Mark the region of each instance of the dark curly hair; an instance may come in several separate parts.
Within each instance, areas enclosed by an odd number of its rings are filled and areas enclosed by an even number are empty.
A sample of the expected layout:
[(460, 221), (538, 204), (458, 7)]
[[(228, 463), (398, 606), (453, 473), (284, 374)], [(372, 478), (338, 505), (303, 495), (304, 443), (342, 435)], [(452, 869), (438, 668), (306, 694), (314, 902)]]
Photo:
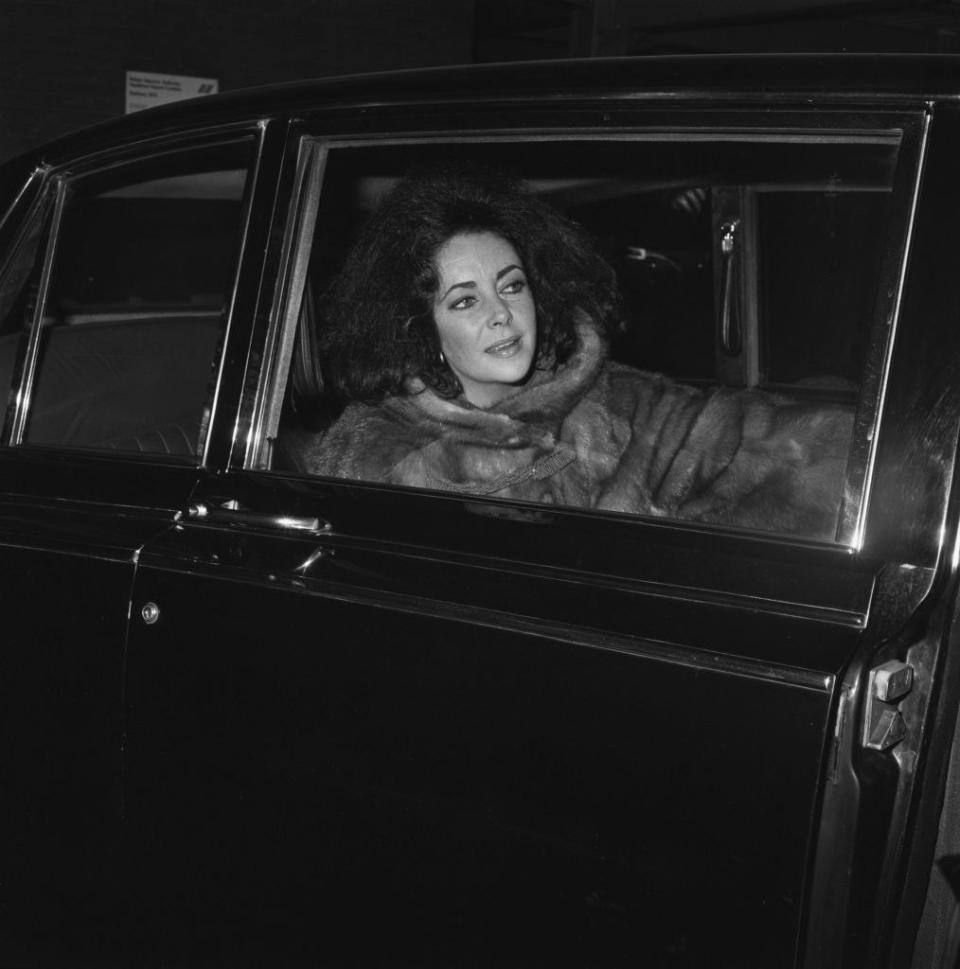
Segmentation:
[(321, 299), (319, 343), (326, 386), (343, 398), (373, 403), (392, 395), (408, 393), (408, 379), (418, 377), (442, 397), (453, 398), (463, 390), (457, 377), (441, 359), (439, 336), (433, 318), (433, 301), (440, 285), (434, 260), (438, 251), (453, 235), (490, 232), (510, 243), (521, 258), (534, 302), (537, 321), (537, 367), (555, 367), (566, 361), (577, 345), (576, 320), (583, 313), (603, 330), (611, 330), (619, 320), (620, 304), (615, 273), (578, 226), (526, 190), (519, 180), (502, 171), (471, 166), (444, 164), (422, 169), (401, 180), (365, 223), (338, 276)]

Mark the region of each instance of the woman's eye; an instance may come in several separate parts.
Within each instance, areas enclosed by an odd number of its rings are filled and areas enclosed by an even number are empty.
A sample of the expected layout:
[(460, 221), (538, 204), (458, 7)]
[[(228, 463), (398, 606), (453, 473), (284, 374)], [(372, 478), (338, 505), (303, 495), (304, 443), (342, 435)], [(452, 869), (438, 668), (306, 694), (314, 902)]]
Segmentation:
[(466, 309), (472, 306), (475, 301), (475, 297), (471, 296), (464, 296), (451, 304), (451, 309), (456, 310)]
[(520, 277), (509, 282), (502, 288), (501, 293), (509, 295), (513, 295), (521, 293), (526, 287), (526, 281)]

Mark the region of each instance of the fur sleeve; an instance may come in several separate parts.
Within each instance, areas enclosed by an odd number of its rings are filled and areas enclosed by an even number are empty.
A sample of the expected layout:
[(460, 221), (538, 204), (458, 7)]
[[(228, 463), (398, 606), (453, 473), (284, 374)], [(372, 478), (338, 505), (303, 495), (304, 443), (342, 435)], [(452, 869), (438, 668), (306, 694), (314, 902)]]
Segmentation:
[(826, 538), (834, 535), (841, 505), (843, 484), (852, 427), (852, 411), (839, 406), (802, 403), (756, 391), (717, 390), (707, 393), (648, 376), (632, 407), (630, 438), (598, 507), (674, 518), (735, 525)]
[(308, 474), (419, 487), (425, 486), (427, 479), (421, 441), (414, 428), (406, 426), (383, 407), (355, 404), (350, 406), (324, 434), (315, 436), (303, 449), (302, 458), (304, 469)]
[(843, 486), (852, 430), (852, 412), (839, 406), (802, 403), (754, 392), (737, 393), (719, 392), (711, 396), (698, 415), (660, 484), (663, 503), (676, 509), (678, 517), (767, 529), (827, 539), (834, 536), (842, 503)]

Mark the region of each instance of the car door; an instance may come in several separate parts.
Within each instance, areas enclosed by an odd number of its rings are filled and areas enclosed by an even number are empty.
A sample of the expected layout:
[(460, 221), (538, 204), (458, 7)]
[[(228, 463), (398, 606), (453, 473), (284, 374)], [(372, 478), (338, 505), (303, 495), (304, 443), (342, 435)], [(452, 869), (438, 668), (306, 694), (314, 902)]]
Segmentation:
[[(214, 431), (224, 465), (208, 469), (178, 524), (142, 550), (133, 591), (127, 674), (126, 804), (140, 891), (138, 924), (148, 951), (187, 965), (271, 960), (292, 964), (775, 966), (842, 963), (848, 930), (869, 931), (877, 893), (861, 874), (885, 872), (889, 815), (867, 835), (858, 814), (894, 797), (904, 775), (883, 737), (866, 753), (856, 726), (874, 652), (921, 599), (938, 562), (925, 532), (910, 547), (884, 507), (868, 503), (871, 488), (896, 487), (896, 442), (909, 432), (896, 415), (883, 422), (883, 390), (909, 395), (916, 372), (886, 383), (928, 126), (925, 112), (824, 104), (818, 112), (678, 109), (607, 102), (602, 109), (457, 104), (409, 122), (411, 106), (354, 116), (323, 112), (292, 133), (270, 264), (280, 271), (262, 291), (241, 408)], [(844, 505), (832, 540), (307, 476), (283, 455), (282, 426), (296, 417), (298, 387), (311, 382), (310, 276), (343, 239), (340, 208), (439, 150), (518, 165), (534, 190), (617, 187), (607, 219), (649, 209), (649, 191), (707, 186), (701, 252), (688, 276), (708, 299), (707, 345), (699, 357), (712, 374), (727, 266), (709, 256), (732, 212), (750, 227), (750, 245), (781, 253), (782, 271), (729, 270), (744, 306), (739, 345), (767, 346), (763, 309), (784, 297), (774, 281), (790, 274), (790, 251), (768, 235), (797, 190), (843, 219), (882, 213), (872, 245), (842, 248), (868, 286), (850, 351), (857, 370), (825, 385), (792, 376), (794, 393), (857, 402)], [(846, 263), (791, 292), (851, 295)], [(818, 326), (822, 365), (837, 331), (858, 314), (824, 300), (834, 325)], [(910, 497), (926, 522), (946, 508), (943, 480)], [(781, 368), (725, 365), (749, 386)], [(884, 779), (878, 794), (858, 775), (865, 757)], [(850, 860), (867, 843), (878, 849), (869, 869)], [(817, 223), (816, 245), (845, 236)], [(649, 351), (669, 360), (677, 344), (666, 339)], [(680, 263), (653, 240), (638, 248)]]
[[(839, 783), (827, 792), (827, 808), (836, 793), (850, 802), (823, 840), (825, 853), (842, 840), (849, 844), (842, 858), (863, 869), (862, 882), (871, 887), (849, 903), (854, 929), (846, 938), (847, 956), (872, 964), (899, 966), (953, 965), (957, 958), (954, 881), (950, 860), (955, 851), (957, 685), (957, 628), (956, 407), (957, 367), (956, 322), (960, 307), (954, 273), (956, 250), (952, 240), (958, 203), (953, 164), (960, 146), (957, 114), (952, 106), (940, 102), (933, 113), (923, 184), (917, 206), (908, 283), (904, 291), (898, 344), (886, 389), (889, 418), (880, 444), (867, 543), (889, 561), (881, 574), (871, 619), (876, 646), (849, 670), (847, 694), (852, 702), (851, 733), (841, 744)], [(895, 689), (889, 703), (882, 677), (906, 664), (912, 677), (912, 689)], [(886, 745), (871, 744), (867, 732), (892, 726), (905, 739)], [(843, 746), (849, 748), (849, 762), (844, 766)]]
[(64, 964), (119, 957), (123, 948), (124, 866), (122, 844), (123, 675), (131, 588), (140, 548), (174, 522), (196, 483), (219, 379), (221, 350), (235, 292), (243, 232), (256, 228), (252, 175), (262, 154), (260, 130), (248, 126), (123, 145), (103, 144), (80, 158), (58, 158), (41, 170), (42, 190), (8, 215), (0, 288), (0, 380), (10, 400), (0, 455), (0, 564), (5, 606), (0, 745), (3, 827), (0, 953), (5, 964)]

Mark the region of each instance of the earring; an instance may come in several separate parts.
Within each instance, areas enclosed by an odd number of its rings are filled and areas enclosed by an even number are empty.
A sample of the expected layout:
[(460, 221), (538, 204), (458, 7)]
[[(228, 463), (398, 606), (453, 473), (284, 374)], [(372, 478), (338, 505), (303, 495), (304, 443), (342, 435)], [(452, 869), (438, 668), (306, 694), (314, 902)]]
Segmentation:
[(439, 361), (442, 366), (446, 366), (447, 362), (444, 354), (441, 348), (439, 352)]

